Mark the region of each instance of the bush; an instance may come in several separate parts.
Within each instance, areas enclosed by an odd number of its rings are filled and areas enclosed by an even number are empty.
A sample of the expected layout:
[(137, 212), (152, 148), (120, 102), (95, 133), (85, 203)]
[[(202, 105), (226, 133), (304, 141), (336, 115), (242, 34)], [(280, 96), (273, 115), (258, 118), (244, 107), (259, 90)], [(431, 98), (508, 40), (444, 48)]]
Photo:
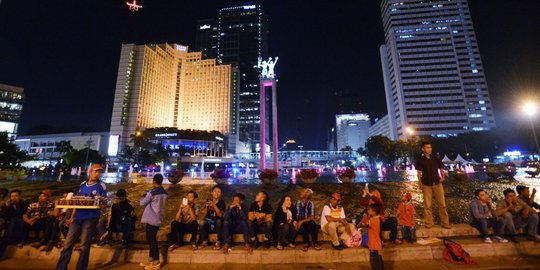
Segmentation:
[(275, 170), (267, 169), (263, 171), (259, 174), (259, 179), (263, 180), (264, 179), (275, 179), (278, 177), (278, 173)]
[(302, 169), (300, 172), (300, 177), (303, 179), (313, 179), (318, 177), (319, 175), (319, 174), (316, 169)]
[(347, 168), (343, 171), (338, 173), (338, 177), (341, 178), (355, 178), (356, 176), (356, 175), (353, 169), (349, 168)]

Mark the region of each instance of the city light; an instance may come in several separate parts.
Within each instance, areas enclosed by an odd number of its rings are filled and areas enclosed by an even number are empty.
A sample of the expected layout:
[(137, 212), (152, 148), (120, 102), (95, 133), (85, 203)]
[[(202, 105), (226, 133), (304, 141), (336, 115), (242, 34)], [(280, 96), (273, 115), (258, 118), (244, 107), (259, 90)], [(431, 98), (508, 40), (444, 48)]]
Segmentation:
[(415, 132), (412, 128), (408, 127), (407, 126), (406, 131), (407, 133), (411, 135), (413, 135)]
[(523, 111), (527, 116), (531, 117), (537, 114), (538, 108), (536, 104), (532, 102), (528, 102), (523, 105)]

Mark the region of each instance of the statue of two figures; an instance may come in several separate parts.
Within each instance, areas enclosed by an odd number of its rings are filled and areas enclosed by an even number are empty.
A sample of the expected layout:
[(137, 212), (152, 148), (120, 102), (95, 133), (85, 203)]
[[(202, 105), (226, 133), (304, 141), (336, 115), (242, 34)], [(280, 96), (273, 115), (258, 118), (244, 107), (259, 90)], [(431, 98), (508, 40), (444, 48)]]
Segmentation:
[(271, 79), (275, 77), (274, 68), (276, 64), (279, 59), (279, 57), (275, 57), (275, 61), (270, 56), (268, 60), (263, 60), (261, 56), (258, 59), (258, 63), (257, 68), (261, 69), (261, 74), (262, 78), (269, 78)]

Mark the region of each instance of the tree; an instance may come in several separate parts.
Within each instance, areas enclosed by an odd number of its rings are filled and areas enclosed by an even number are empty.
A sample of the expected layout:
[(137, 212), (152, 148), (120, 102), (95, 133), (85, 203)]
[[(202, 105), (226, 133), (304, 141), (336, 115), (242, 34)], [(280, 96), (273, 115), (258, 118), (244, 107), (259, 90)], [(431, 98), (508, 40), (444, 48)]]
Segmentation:
[(88, 154), (88, 163), (97, 163), (104, 164), (106, 160), (98, 151), (87, 148), (78, 150), (74, 149), (64, 156), (64, 160), (67, 165), (73, 167), (80, 167), (78, 166), (85, 167), (86, 165), (86, 158)]
[(377, 135), (379, 136), (374, 136), (369, 138), (366, 144), (367, 154), (368, 159), (372, 164), (378, 162), (382, 162), (387, 165), (394, 165), (397, 156), (395, 150), (395, 143), (387, 137), (382, 135)]
[(129, 163), (131, 164), (134, 160), (135, 155), (134, 150), (134, 148), (133, 148), (128, 145), (124, 145), (124, 146), (119, 156), (120, 162), (125, 163)]
[(17, 145), (13, 144), (8, 136), (6, 132), (0, 132), (0, 169), (10, 169), (15, 167), (20, 164), (20, 163), (31, 159), (26, 152), (18, 149)]
[(56, 146), (57, 150), (57, 152), (59, 152), (62, 157), (64, 156), (71, 151), (74, 150), (74, 149), (71, 144), (70, 141), (64, 140), (59, 142), (58, 142)]
[(341, 149), (339, 150), (342, 151), (353, 151), (352, 147), (350, 146), (346, 146)]

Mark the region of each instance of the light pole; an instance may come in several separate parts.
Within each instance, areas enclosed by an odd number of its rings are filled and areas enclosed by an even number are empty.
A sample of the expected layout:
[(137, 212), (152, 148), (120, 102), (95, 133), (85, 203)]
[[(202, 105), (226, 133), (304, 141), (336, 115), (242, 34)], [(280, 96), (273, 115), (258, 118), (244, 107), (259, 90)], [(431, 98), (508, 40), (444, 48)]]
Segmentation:
[(413, 149), (413, 136), (415, 132), (413, 128), (407, 127), (406, 130), (408, 140), (410, 144), (409, 153), (409, 160), (412, 165)]
[[(532, 102), (528, 102), (523, 105), (523, 109), (524, 113), (528, 116), (532, 131), (534, 140), (536, 147), (536, 154), (540, 156), (540, 149), (537, 138), (535, 127), (533, 121), (533, 117), (537, 114), (538, 108), (536, 104)], [(533, 158), (534, 160), (534, 156), (533, 154)]]

